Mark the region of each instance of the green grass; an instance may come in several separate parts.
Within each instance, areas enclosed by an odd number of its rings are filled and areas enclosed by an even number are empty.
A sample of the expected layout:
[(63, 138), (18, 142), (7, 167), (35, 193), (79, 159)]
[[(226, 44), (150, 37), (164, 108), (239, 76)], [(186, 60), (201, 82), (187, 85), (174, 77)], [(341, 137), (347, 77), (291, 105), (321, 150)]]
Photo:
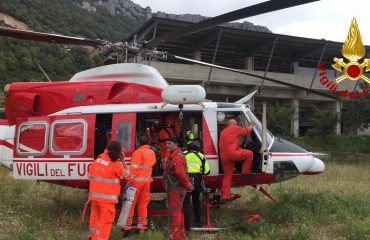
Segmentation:
[(324, 138), (317, 137), (307, 136), (300, 138), (287, 138), (287, 140), (294, 142), (307, 150), (312, 151), (322, 151), (337, 152), (341, 153), (345, 152), (350, 153), (370, 153), (370, 136), (340, 135), (331, 135)]
[[(228, 205), (212, 210), (211, 215), (213, 224), (225, 229), (216, 233), (205, 233), (191, 232), (187, 239), (315, 239), (370, 239), (370, 190), (369, 186), (370, 178), (370, 154), (338, 154), (338, 156), (326, 160), (326, 171), (322, 174), (315, 176), (300, 176), (291, 180), (265, 187), (272, 195), (278, 199), (278, 203), (274, 204), (250, 187), (233, 189), (233, 192), (242, 194), (241, 198)], [(64, 187), (41, 182), (12, 180), (6, 169), (0, 169), (0, 239), (86, 239), (87, 223), (81, 224), (80, 217), (87, 192), (83, 190)], [(166, 239), (166, 218), (150, 218), (150, 231), (144, 234), (132, 236), (128, 239)], [(260, 214), (262, 218), (260, 222), (245, 223), (241, 218), (245, 213)], [(111, 234), (111, 239), (121, 239), (120, 230), (114, 225)], [(164, 194), (154, 194), (153, 198), (161, 199)]]

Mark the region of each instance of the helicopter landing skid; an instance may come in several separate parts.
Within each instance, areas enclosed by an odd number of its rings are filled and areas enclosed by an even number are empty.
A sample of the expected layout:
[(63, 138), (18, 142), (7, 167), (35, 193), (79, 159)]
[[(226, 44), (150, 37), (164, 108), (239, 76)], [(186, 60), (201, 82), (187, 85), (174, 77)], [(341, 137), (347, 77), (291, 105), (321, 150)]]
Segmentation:
[[(217, 194), (215, 197), (214, 195), (212, 199), (209, 198), (209, 193), (205, 193), (204, 197), (205, 201), (205, 224), (201, 227), (194, 227), (190, 229), (193, 231), (200, 231), (211, 232), (215, 232), (230, 228), (230, 227), (223, 228), (217, 227), (212, 224), (211, 225), (210, 216), (210, 209), (213, 208), (218, 208), (221, 206), (220, 201), (217, 201)], [(261, 218), (260, 215), (256, 214), (244, 214), (241, 218), (242, 222), (246, 223), (254, 221), (258, 221), (262, 219)], [(231, 199), (227, 202), (229, 203), (241, 197), (239, 194), (231, 194)], [(231, 228), (236, 227), (236, 225), (232, 226), (231, 227)], [(237, 224), (238, 225), (241, 223)]]
[(255, 188), (264, 195), (268, 198), (275, 203), (277, 203), (277, 200), (270, 195), (261, 185), (256, 185), (258, 186), (252, 186)]

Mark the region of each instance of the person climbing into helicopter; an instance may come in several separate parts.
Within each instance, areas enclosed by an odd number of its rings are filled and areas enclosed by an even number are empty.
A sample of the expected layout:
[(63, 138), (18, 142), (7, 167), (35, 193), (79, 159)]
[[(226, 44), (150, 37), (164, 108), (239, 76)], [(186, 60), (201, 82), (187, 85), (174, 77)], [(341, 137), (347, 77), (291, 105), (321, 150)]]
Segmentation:
[(176, 137), (171, 137), (166, 140), (166, 149), (169, 154), (168, 160), (165, 162), (163, 172), (164, 170), (163, 178), (167, 194), (168, 222), (168, 228), (169, 234), (168, 239), (173, 240), (181, 240), (185, 239), (184, 219), (183, 204), (183, 200), (185, 196), (187, 190), (190, 191), (194, 190), (194, 188), (190, 181), (189, 177), (186, 172), (186, 163), (185, 158), (178, 145), (178, 141)]
[(190, 192), (187, 192), (184, 201), (184, 216), (185, 230), (189, 231), (191, 226), (190, 221), (191, 217), (190, 196), (192, 200), (193, 209), (195, 220), (195, 227), (202, 227), (200, 215), (201, 215), (201, 209), (200, 194), (205, 192), (207, 189), (201, 175), (207, 175), (210, 173), (210, 169), (209, 164), (203, 153), (201, 152), (200, 143), (195, 140), (190, 142), (187, 146), (187, 150), (183, 152), (186, 160), (187, 168), (187, 172), (189, 176), (194, 187), (194, 190)]
[(120, 179), (128, 174), (123, 164), (124, 158), (120, 142), (116, 141), (110, 141), (107, 147), (102, 154), (99, 155), (89, 168), (88, 176), (90, 181), (88, 201), (91, 201), (91, 209), (88, 238), (92, 240), (103, 239), (109, 239), (110, 232), (115, 216), (115, 204), (118, 203), (118, 197), (120, 194), (121, 188)]
[(224, 172), (224, 176), (222, 181), (221, 194), (221, 204), (225, 204), (230, 201), (230, 190), (232, 177), (235, 165), (235, 162), (242, 161), (242, 174), (247, 177), (251, 172), (252, 163), (253, 157), (253, 153), (251, 150), (243, 149), (239, 148), (239, 136), (246, 135), (250, 134), (255, 123), (252, 119), (247, 129), (237, 125), (236, 119), (229, 119), (228, 124), (221, 132), (220, 136), (219, 147), (220, 152), (221, 162)]

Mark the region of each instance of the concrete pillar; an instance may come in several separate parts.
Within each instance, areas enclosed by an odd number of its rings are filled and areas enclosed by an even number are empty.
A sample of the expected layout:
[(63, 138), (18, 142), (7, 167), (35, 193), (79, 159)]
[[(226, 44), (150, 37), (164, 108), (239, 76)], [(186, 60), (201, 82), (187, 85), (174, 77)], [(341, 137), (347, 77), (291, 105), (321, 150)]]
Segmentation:
[(244, 69), (253, 71), (254, 69), (254, 61), (253, 57), (245, 57), (244, 60)]
[(297, 74), (298, 73), (299, 63), (297, 62), (293, 62), (293, 74)]
[(295, 99), (292, 99), (292, 107), (294, 110), (294, 112), (291, 119), (291, 133), (294, 137), (298, 137), (299, 135), (299, 100), (297, 98), (293, 98)]
[(338, 118), (340, 121), (338, 121), (336, 125), (335, 132), (338, 135), (342, 134), (341, 133), (341, 120), (340, 120), (341, 118), (341, 102), (342, 101), (338, 100), (334, 102), (335, 106), (335, 110), (337, 114)]
[(201, 61), (201, 52), (199, 51), (194, 51), (193, 54), (193, 59), (199, 61)]

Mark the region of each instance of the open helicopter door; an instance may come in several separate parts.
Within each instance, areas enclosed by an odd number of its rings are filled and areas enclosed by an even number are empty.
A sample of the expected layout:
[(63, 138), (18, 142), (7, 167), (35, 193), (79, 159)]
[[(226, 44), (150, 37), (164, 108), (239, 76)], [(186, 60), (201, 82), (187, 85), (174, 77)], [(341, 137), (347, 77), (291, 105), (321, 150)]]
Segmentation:
[(111, 139), (119, 141), (122, 145), (123, 150), (125, 153), (125, 159), (126, 161), (130, 159), (132, 154), (135, 149), (136, 137), (136, 113), (118, 113), (120, 114), (115, 114), (113, 115), (112, 124), (112, 134)]
[(55, 116), (42, 117), (22, 118), (16, 121), (15, 148), (13, 161), (14, 163), (13, 173), (15, 179), (59, 180), (86, 179), (88, 166), (93, 161), (94, 141), (95, 115), (69, 115)]
[(263, 102), (262, 117), (262, 139), (261, 148), (262, 160), (261, 162), (262, 166), (261, 167), (261, 171), (266, 173), (268, 169), (267, 169), (269, 157), (269, 155), (267, 143), (267, 129), (266, 110), (266, 102)]

